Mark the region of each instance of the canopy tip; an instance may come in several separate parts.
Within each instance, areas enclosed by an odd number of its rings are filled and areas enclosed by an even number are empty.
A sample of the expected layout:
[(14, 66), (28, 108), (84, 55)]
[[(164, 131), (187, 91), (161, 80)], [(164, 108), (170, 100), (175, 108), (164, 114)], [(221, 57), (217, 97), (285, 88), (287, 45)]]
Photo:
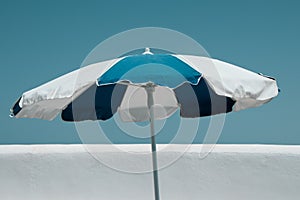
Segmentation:
[(149, 47), (146, 47), (144, 52), (143, 55), (148, 54), (153, 55), (153, 53), (151, 52)]

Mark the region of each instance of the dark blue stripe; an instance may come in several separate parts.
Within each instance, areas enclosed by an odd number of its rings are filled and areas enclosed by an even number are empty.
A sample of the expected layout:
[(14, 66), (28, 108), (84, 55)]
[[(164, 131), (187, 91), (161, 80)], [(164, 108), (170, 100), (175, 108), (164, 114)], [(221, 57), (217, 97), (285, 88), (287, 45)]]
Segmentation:
[(14, 116), (16, 116), (21, 110), (22, 109), (19, 105), (19, 103), (22, 97), (20, 97), (14, 105), (11, 110), (12, 110), (13, 117)]
[(82, 94), (76, 99), (71, 103), (62, 111), (61, 116), (64, 121), (72, 121), (95, 120), (106, 120), (112, 117), (117, 110), (122, 100), (127, 87), (127, 86), (123, 85), (109, 84), (111, 85), (98, 86), (94, 85)]
[(192, 85), (188, 83), (185, 83), (174, 90), (177, 99), (180, 106), (180, 113), (182, 117), (192, 118), (208, 116), (217, 114), (231, 112), (232, 108), (235, 103), (235, 101), (230, 98), (224, 96), (220, 96), (216, 94), (206, 82), (204, 79), (200, 79), (199, 83), (196, 85)]

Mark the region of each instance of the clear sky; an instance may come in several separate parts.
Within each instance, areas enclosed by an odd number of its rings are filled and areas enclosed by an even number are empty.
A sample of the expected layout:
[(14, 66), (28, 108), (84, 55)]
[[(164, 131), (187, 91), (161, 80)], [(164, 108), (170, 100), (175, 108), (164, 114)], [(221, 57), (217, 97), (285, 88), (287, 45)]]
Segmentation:
[[(219, 143), (249, 143), (272, 144), (300, 144), (299, 117), (299, 82), (300, 66), (298, 61), (300, 49), (300, 3), (296, 1), (201, 1), (175, 1), (139, 1), (118, 1), (114, 0), (104, 1), (74, 1), (70, 0), (50, 1), (20, 1), (0, 0), (0, 58), (1, 62), (0, 107), (0, 144), (37, 143), (81, 143), (73, 123), (63, 122), (58, 118), (51, 122), (33, 119), (9, 119), (9, 109), (23, 92), (59, 76), (78, 68), (89, 52), (100, 42), (113, 35), (126, 30), (134, 28), (151, 26), (169, 28), (179, 31), (193, 38), (201, 44), (212, 57), (233, 63), (251, 70), (276, 77), (282, 91), (278, 97), (264, 106), (228, 115)], [(117, 143), (132, 143), (139, 142), (131, 138), (117, 134), (111, 136), (113, 141)], [(200, 130), (195, 142), (201, 142), (203, 135)], [(164, 142), (169, 136), (159, 136), (159, 142)]]

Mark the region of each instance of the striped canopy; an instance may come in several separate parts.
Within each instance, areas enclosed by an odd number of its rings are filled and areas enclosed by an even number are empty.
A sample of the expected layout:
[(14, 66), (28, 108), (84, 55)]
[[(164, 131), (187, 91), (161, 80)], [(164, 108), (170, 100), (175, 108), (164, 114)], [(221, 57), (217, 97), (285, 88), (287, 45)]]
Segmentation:
[(275, 79), (261, 75), (222, 61), (215, 59), (190, 55), (162, 54), (153, 54), (149, 52), (141, 55), (133, 55), (88, 65), (24, 93), (11, 109), (12, 116), (19, 118), (37, 118), (51, 120), (61, 113), (62, 119), (66, 121), (99, 120), (106, 120), (111, 118), (117, 111), (123, 121), (142, 121), (149, 120), (146, 85), (150, 82), (155, 85), (153, 94), (154, 104), (154, 119), (163, 119), (169, 117), (179, 108), (181, 117), (199, 117), (241, 110), (252, 107), (257, 107), (269, 101), (278, 94), (278, 88)]

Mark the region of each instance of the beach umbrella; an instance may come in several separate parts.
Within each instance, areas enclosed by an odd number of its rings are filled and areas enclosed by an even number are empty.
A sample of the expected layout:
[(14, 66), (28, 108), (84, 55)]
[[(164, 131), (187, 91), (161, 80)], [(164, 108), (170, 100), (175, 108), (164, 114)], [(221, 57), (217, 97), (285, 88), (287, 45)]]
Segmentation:
[(255, 73), (231, 64), (212, 58), (190, 55), (166, 54), (154, 54), (146, 47), (144, 54), (131, 55), (92, 64), (71, 72), (24, 93), (11, 108), (11, 116), (18, 118), (38, 118), (52, 121), (59, 113), (64, 121), (101, 120), (110, 119), (117, 111), (123, 121), (128, 122), (150, 121), (150, 128), (155, 200), (159, 200), (159, 193), (157, 159), (154, 125), (154, 120), (167, 118), (179, 109), (181, 117), (191, 118), (208, 116), (256, 107), (268, 102), (278, 94), (278, 88), (275, 79), (261, 74)]

